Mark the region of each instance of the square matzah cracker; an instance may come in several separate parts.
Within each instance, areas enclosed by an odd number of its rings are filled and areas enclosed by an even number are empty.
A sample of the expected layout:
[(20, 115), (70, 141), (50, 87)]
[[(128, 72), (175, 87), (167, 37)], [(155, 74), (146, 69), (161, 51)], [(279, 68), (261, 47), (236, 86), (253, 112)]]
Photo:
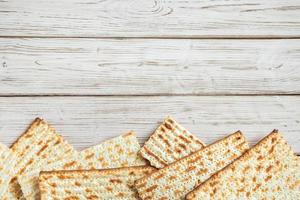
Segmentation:
[(187, 195), (187, 199), (191, 200), (214, 199), (249, 199), (253, 200), (262, 199), (272, 199), (293, 200), (300, 199), (300, 159), (295, 155), (291, 149), (283, 139), (281, 135), (275, 130), (237, 160), (213, 176), (193, 191)]
[(146, 200), (167, 200), (182, 199), (185, 195), (207, 179), (216, 172), (220, 170), (240, 156), (248, 149), (248, 145), (240, 131), (233, 134), (202, 149), (169, 165), (168, 166), (157, 171), (148, 176), (136, 181), (135, 186), (141, 199)]
[(14, 166), (16, 162), (16, 158), (17, 159), (15, 155), (9, 148), (4, 145), (0, 143), (0, 197), (2, 197), (7, 190), (8, 188), (9, 183), (14, 176), (15, 174), (14, 168), (11, 166)]
[(188, 155), (204, 147), (204, 143), (194, 136), (187, 130), (180, 125), (173, 119), (171, 117), (167, 117), (164, 121), (156, 130), (151, 136), (145, 143), (140, 152), (142, 156), (146, 159), (150, 161), (151, 165), (157, 168), (162, 168), (178, 160), (183, 157)]
[(132, 187), (134, 181), (147, 175), (156, 169), (151, 167), (141, 166), (139, 167), (133, 167), (113, 169), (99, 170), (68, 171), (41, 172), (39, 179), (39, 183), (41, 194), (41, 200), (56, 200), (61, 199), (84, 200), (88, 199), (121, 200), (138, 200), (136, 192)]
[[(16, 164), (14, 168), (18, 177), (21, 177), (28, 172), (32, 170), (37, 170), (44, 166), (56, 161), (72, 153), (73, 147), (65, 141), (62, 138), (57, 132), (44, 121), (38, 118), (34, 120), (34, 121), (25, 133), (12, 145), (11, 149), (17, 157)], [(14, 180), (10, 183), (10, 187), (6, 194), (3, 198), (10, 199), (22, 199), (22, 194), (20, 191), (18, 183), (14, 177)]]
[(24, 176), (17, 178), (25, 194), (27, 199), (39, 199), (38, 180), (39, 171), (67, 170), (94, 169), (112, 168), (145, 165), (146, 163), (138, 154), (139, 149), (140, 151), (140, 146), (134, 132), (130, 132), (120, 136), (106, 141), (100, 144), (82, 151), (81, 153), (75, 152), (72, 155), (65, 158), (57, 161), (38, 170), (33, 170)]

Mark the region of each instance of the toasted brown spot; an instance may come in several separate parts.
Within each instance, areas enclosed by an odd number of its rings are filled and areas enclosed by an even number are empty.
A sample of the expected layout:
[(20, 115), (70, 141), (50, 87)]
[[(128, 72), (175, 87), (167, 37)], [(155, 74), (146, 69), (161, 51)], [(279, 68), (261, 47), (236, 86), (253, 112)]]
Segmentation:
[(167, 123), (164, 124), (167, 129), (172, 130), (173, 130), (172, 126)]
[(256, 159), (258, 160), (262, 160), (263, 158), (263, 156), (261, 155)]
[(25, 138), (29, 138), (33, 136), (33, 134), (27, 134), (26, 133)]
[(24, 164), (26, 165), (20, 170), (19, 174), (21, 174), (25, 171), (28, 166), (32, 164), (34, 160), (33, 159), (32, 157), (27, 163), (28, 164)]
[(269, 154), (273, 153), (274, 149), (274, 147), (273, 145), (269, 151)]
[(146, 192), (150, 192), (154, 190), (159, 186), (156, 185), (154, 185), (146, 189)]
[(90, 154), (85, 156), (86, 159), (88, 159), (92, 158), (95, 154), (93, 153)]
[(188, 162), (189, 164), (194, 163), (203, 158), (200, 156), (198, 156), (193, 159), (188, 160)]
[(48, 144), (45, 145), (38, 151), (36, 155), (39, 156), (48, 146)]
[(235, 166), (232, 166), (231, 169), (233, 171), (235, 171)]
[(84, 174), (83, 177), (83, 179), (88, 179), (90, 177), (88, 175)]
[(60, 174), (56, 176), (60, 179), (66, 179), (71, 178), (69, 176), (62, 174)]
[(62, 139), (60, 138), (54, 143), (54, 147), (55, 146), (61, 143), (62, 141)]
[(73, 193), (69, 190), (65, 190), (65, 193), (69, 194)]
[(246, 166), (243, 170), (243, 173), (246, 174), (246, 173), (250, 168), (250, 166)]
[(119, 192), (117, 195), (117, 196), (123, 198), (121, 197), (125, 197), (125, 194), (123, 192)]
[(247, 192), (246, 195), (248, 198), (250, 196), (250, 192)]
[(256, 170), (257, 172), (261, 170), (262, 168), (262, 166), (258, 165), (256, 168)]
[(97, 159), (101, 162), (104, 160), (104, 156), (103, 158), (102, 156)]
[(257, 184), (255, 188), (253, 189), (254, 193), (257, 189), (260, 189), (258, 188), (262, 185), (261, 184)]
[(272, 138), (271, 142), (272, 142), (273, 145), (275, 143), (277, 139), (276, 138)]
[(271, 164), (266, 170), (267, 174), (272, 168)]
[(186, 145), (180, 143), (179, 146), (184, 149), (186, 150), (187, 149)]
[(48, 184), (52, 187), (57, 187), (57, 184), (55, 183), (50, 183)]
[(192, 142), (190, 141), (181, 135), (177, 136), (186, 143), (188, 144)]
[(220, 166), (224, 166), (225, 162), (221, 160), (222, 161), (217, 162), (217, 166), (220, 167)]
[(236, 154), (233, 154), (229, 159), (229, 160), (233, 160), (238, 157)]
[(167, 146), (171, 146), (168, 140), (167, 139), (163, 139), (163, 141)]
[(196, 170), (196, 166), (189, 166), (187, 170), (186, 168), (186, 172), (189, 172), (194, 170), (195, 168)]
[(172, 124), (176, 123), (171, 119), (169, 117), (168, 122), (170, 122)]
[(98, 198), (98, 196), (96, 195), (91, 195), (86, 198), (89, 200), (99, 199)]
[(62, 167), (65, 169), (70, 167), (76, 164), (76, 161), (72, 161), (72, 162), (67, 163)]
[(211, 182), (209, 185), (211, 186), (209, 187), (213, 187), (217, 184), (219, 183), (216, 181)]
[(143, 182), (139, 184), (136, 186), (142, 188), (146, 186), (147, 182)]
[(71, 196), (64, 198), (64, 200), (80, 200), (80, 198), (76, 196)]
[(174, 175), (172, 176), (170, 176), (169, 179), (170, 180), (176, 179), (176, 176)]
[(92, 190), (88, 188), (87, 188), (84, 190), (88, 193), (92, 192)]
[(234, 139), (237, 141), (241, 139), (243, 137), (239, 136)]
[(155, 176), (155, 180), (159, 180), (160, 178), (164, 177), (164, 174), (162, 174), (158, 175), (156, 178)]
[(206, 173), (207, 173), (208, 170), (206, 169), (202, 169), (200, 170), (195, 174), (200, 175)]
[(181, 149), (175, 148), (175, 150), (177, 153), (181, 153), (183, 151)]
[(81, 186), (81, 183), (80, 183), (76, 181), (75, 184), (77, 186)]
[(129, 132), (121, 136), (124, 138), (125, 138), (129, 136), (134, 135), (134, 133), (133, 132)]
[(166, 197), (162, 197), (158, 200), (168, 200), (168, 198)]
[(111, 192), (113, 189), (112, 187), (108, 186), (106, 188), (107, 191)]
[(270, 175), (265, 178), (265, 182), (266, 182), (272, 178), (272, 175)]
[(122, 180), (118, 179), (110, 179), (110, 182), (114, 184), (117, 183), (122, 183)]
[(164, 188), (167, 190), (168, 190), (172, 187), (170, 185), (166, 185)]
[(166, 150), (168, 154), (172, 154), (173, 153), (170, 149), (166, 149)]
[(239, 150), (240, 149), (247, 143), (245, 142), (244, 142), (240, 143), (240, 144), (236, 146)]

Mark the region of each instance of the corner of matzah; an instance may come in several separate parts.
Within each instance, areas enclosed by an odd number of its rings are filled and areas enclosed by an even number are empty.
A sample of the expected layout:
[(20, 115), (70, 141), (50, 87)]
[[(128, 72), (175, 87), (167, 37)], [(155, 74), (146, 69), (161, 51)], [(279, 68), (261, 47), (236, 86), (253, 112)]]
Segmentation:
[(166, 166), (176, 161), (181, 158), (190, 154), (198, 150), (203, 148), (205, 146), (203, 142), (197, 138), (179, 124), (173, 119), (169, 115), (163, 122), (155, 131), (145, 143), (140, 152), (141, 155), (150, 162), (151, 165), (157, 168), (161, 168)]
[[(15, 168), (18, 179), (22, 179), (26, 174), (32, 171), (39, 171), (43, 167), (48, 165), (70, 154), (74, 151), (73, 147), (66, 141), (46, 122), (40, 118), (36, 118), (32, 123), (29, 128), (25, 131), (11, 147), (12, 150), (17, 156)], [(21, 185), (22, 190), (24, 194), (27, 199), (31, 199), (32, 188), (25, 185)], [(15, 183), (11, 183), (11, 189), (8, 191), (13, 197), (16, 192), (9, 192), (12, 191), (19, 191), (18, 186), (18, 181), (13, 182)]]

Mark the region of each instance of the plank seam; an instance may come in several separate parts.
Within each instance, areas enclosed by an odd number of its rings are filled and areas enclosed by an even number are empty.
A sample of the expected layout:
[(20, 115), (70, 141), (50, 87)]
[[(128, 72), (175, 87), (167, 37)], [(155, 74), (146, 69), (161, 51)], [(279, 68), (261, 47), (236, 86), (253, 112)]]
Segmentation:
[(246, 36), (198, 36), (175, 36), (177, 37), (169, 36), (141, 36), (143, 37), (129, 36), (125, 37), (119, 36), (113, 36), (115, 37), (107, 36), (25, 36), (19, 35), (21, 36), (16, 36), (2, 35), (0, 38), (4, 38), (13, 39), (17, 38), (32, 39), (80, 39), (124, 39), (122, 40), (131, 39), (139, 39), (143, 40), (147, 39), (151, 40), (152, 39), (168, 39), (172, 40), (177, 39), (184, 39), (199, 40), (197, 39), (206, 40), (225, 40), (223, 39), (230, 40), (260, 40), (258, 39), (267, 40), (288, 39), (300, 39), (300, 35), (290, 36), (258, 36), (254, 35)]
[(0, 95), (0, 97), (49, 97), (153, 97), (158, 96), (156, 97), (171, 96), (177, 97), (185, 96), (189, 97), (198, 96), (210, 97), (218, 96), (216, 97), (229, 96), (300, 96), (300, 93), (291, 94), (279, 93), (275, 93), (271, 94), (267, 93), (266, 94), (262, 93), (258, 94), (167, 94), (161, 93), (163, 94), (131, 94), (133, 95), (127, 94), (111, 94), (107, 95), (87, 94), (20, 94), (4, 95)]

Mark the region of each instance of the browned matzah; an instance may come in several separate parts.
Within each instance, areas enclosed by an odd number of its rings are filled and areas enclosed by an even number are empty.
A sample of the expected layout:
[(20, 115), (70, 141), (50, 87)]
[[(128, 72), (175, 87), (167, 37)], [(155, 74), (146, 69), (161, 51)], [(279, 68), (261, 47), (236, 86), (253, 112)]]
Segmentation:
[[(57, 132), (44, 121), (38, 118), (34, 120), (34, 121), (25, 133), (12, 145), (11, 149), (13, 153), (17, 156), (16, 163), (14, 168), (17, 176), (20, 177), (30, 171), (39, 169), (43, 166), (47, 165), (56, 161), (72, 153), (73, 151), (73, 147), (65, 141), (62, 138)], [(23, 199), (23, 195), (21, 191), (18, 183), (15, 177), (10, 184), (9, 188), (6, 193), (2, 198), (12, 200)]]
[(40, 174), (39, 183), (41, 194), (41, 200), (55, 200), (62, 199), (83, 200), (87, 199), (120, 200), (138, 200), (136, 192), (132, 187), (135, 180), (147, 175), (155, 170), (155, 168), (143, 166), (138, 167), (131, 167), (114, 169), (100, 170), (69, 171), (43, 172)]
[(164, 121), (156, 130), (151, 136), (145, 143), (140, 152), (142, 156), (146, 159), (150, 161), (151, 165), (157, 168), (162, 168), (178, 160), (183, 157), (188, 155), (204, 147), (204, 143), (194, 136), (187, 130), (180, 125), (173, 119), (171, 117), (167, 117)]
[(248, 199), (255, 200), (260, 199), (271, 200), (275, 199), (290, 200), (300, 199), (300, 160), (283, 139), (281, 135), (276, 130), (261, 141), (237, 160), (223, 170), (217, 173), (196, 189), (187, 195), (187, 200), (226, 199)]
[(51, 164), (47, 165), (42, 168), (37, 170), (33, 170), (27, 173), (26, 176), (19, 177), (18, 180), (22, 187), (23, 191), (26, 195), (27, 200), (39, 199), (38, 180), (39, 171), (66, 170), (93, 169), (113, 168), (133, 166), (146, 165), (145, 161), (138, 154), (139, 149), (140, 151), (140, 146), (134, 132), (130, 132), (120, 136), (106, 141), (100, 144), (87, 149), (80, 152), (75, 152), (71, 155), (63, 159), (57, 161)]
[(136, 181), (135, 186), (141, 199), (146, 200), (167, 200), (182, 199), (185, 195), (207, 179), (213, 174), (232, 162), (246, 151), (249, 147), (244, 137), (239, 131), (202, 149), (169, 165), (168, 166), (157, 171), (148, 176)]
[(8, 186), (11, 180), (15, 175), (15, 171), (13, 166), (15, 165), (17, 158), (15, 154), (7, 147), (4, 145), (0, 143), (0, 197), (4, 196), (4, 193), (7, 192)]

